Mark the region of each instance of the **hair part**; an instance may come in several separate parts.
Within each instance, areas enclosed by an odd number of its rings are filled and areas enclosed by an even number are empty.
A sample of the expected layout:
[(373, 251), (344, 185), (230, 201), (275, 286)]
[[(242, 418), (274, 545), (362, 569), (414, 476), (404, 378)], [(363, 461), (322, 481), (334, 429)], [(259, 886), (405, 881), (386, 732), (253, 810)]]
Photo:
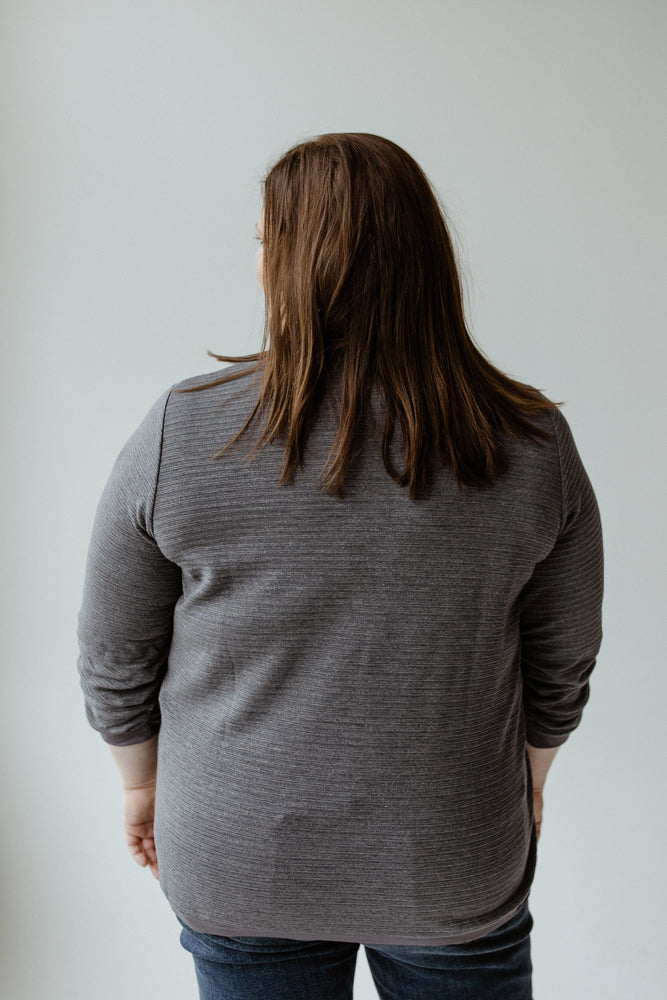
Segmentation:
[[(423, 170), (407, 152), (390, 140), (370, 133), (326, 133), (293, 146), (270, 168), (263, 181), (263, 274), (265, 310), (262, 346), (258, 353), (242, 356), (208, 355), (225, 362), (256, 361), (255, 366), (179, 392), (200, 391), (253, 373), (261, 373), (259, 399), (240, 431), (213, 458), (219, 458), (249, 427), (259, 411), (268, 412), (267, 424), (249, 459), (275, 438), (285, 440), (284, 463), (277, 485), (291, 484), (296, 466), (302, 466), (306, 441), (325, 393), (335, 378), (340, 379), (340, 416), (334, 444), (318, 480), (325, 492), (342, 497), (345, 476), (365, 429), (368, 400), (373, 387), (379, 388), (385, 405), (381, 451), (387, 474), (415, 500), (430, 486), (433, 463), (440, 460), (453, 470), (460, 490), (466, 485), (484, 488), (507, 469), (503, 435), (546, 440), (550, 433), (530, 422), (531, 416), (560, 407), (532, 386), (510, 378), (491, 363), (474, 343), (465, 322), (460, 276), (444, 209)], [(389, 452), (397, 421), (402, 431), (405, 468), (401, 473), (393, 466)]]

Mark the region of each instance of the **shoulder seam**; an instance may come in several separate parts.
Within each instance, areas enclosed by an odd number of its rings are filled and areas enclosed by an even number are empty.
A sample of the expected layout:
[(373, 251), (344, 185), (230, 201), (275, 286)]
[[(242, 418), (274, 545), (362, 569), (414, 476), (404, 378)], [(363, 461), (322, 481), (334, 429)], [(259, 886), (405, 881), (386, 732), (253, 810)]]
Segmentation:
[(562, 531), (564, 519), (564, 498), (563, 479), (562, 458), (560, 438), (558, 431), (557, 423), (554, 409), (552, 411), (552, 420), (554, 428), (557, 446), (558, 460), (560, 483), (561, 508), (560, 519), (560, 530)]
[(169, 389), (165, 401), (162, 414), (157, 469), (152, 500), (149, 514), (150, 518), (150, 533), (154, 539), (154, 513), (156, 501), (162, 461), (164, 430), (166, 419), (167, 406), (173, 389), (177, 383), (174, 383)]

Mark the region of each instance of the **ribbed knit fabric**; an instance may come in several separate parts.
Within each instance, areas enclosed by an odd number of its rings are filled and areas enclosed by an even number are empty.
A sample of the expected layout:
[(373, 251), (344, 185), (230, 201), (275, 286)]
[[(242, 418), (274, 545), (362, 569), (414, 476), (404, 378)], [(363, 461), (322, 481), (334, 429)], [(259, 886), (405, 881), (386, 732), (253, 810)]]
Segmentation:
[[(275, 441), (247, 462), (263, 418), (218, 460), (210, 458), (237, 432), (254, 407), (259, 391), (249, 363), (242, 362), (176, 383), (155, 401), (116, 459), (95, 515), (78, 620), (79, 672), (88, 722), (111, 745), (139, 743), (159, 732), (155, 832), (161, 887), (175, 913), (194, 930), (229, 936), (267, 936), (396, 944), (451, 944), (478, 938), (509, 919), (529, 895), (537, 856), (530, 769), (525, 744), (550, 748), (562, 744), (580, 723), (602, 637), (603, 551), (598, 502), (561, 410), (535, 418), (552, 433), (544, 444), (508, 439), (509, 470), (486, 489), (458, 488), (453, 472), (439, 465), (428, 497), (414, 502), (389, 477), (380, 458), (380, 399), (373, 393), (366, 443), (354, 460), (341, 498), (326, 495), (315, 484), (333, 443), (338, 413), (327, 396), (307, 443), (305, 462), (291, 485), (277, 486), (285, 445)], [(249, 372), (225, 385), (181, 396), (171, 390), (200, 384), (237, 369)], [(390, 449), (396, 468), (403, 469), (400, 427)]]

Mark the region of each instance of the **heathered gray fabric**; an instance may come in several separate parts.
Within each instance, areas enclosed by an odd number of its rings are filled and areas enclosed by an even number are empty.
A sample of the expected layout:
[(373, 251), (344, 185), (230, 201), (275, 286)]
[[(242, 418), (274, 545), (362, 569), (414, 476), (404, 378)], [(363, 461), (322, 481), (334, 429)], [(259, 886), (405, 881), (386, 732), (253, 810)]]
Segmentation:
[[(242, 362), (176, 383), (158, 398), (118, 455), (95, 515), (78, 623), (79, 671), (88, 722), (110, 744), (141, 743), (159, 731), (155, 835), (162, 889), (175, 913), (193, 929), (228, 936), (267, 936), (396, 944), (449, 944), (477, 938), (509, 919), (527, 898), (534, 877), (537, 851), (526, 737), (536, 747), (560, 746), (580, 723), (602, 637), (603, 553), (599, 506), (562, 412), (537, 418), (552, 434), (543, 447), (526, 440), (508, 439), (509, 471), (489, 488), (459, 490), (451, 470), (439, 467), (430, 497), (413, 503), (384, 470), (379, 448), (379, 396), (371, 399), (376, 434), (354, 460), (342, 499), (326, 495), (314, 486), (333, 443), (337, 414), (329, 396), (318, 416), (293, 485), (277, 486), (284, 446), (275, 441), (248, 463), (258, 424), (218, 460), (210, 460), (249, 416), (260, 390), (253, 374), (200, 393), (177, 395), (173, 391), (252, 366)], [(398, 425), (390, 453), (401, 469), (401, 433)]]

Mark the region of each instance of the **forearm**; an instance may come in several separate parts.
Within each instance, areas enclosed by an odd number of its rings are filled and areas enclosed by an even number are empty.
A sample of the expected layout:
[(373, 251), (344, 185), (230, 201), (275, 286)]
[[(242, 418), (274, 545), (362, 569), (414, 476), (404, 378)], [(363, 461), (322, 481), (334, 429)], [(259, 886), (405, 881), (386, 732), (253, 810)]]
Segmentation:
[(546, 748), (536, 748), (526, 742), (530, 763), (534, 790), (542, 790), (546, 779), (547, 773), (556, 754), (560, 747)]
[(157, 774), (157, 754), (158, 734), (150, 740), (135, 744), (125, 746), (109, 745), (120, 774), (123, 788), (127, 790), (136, 788), (146, 787), (155, 783)]

